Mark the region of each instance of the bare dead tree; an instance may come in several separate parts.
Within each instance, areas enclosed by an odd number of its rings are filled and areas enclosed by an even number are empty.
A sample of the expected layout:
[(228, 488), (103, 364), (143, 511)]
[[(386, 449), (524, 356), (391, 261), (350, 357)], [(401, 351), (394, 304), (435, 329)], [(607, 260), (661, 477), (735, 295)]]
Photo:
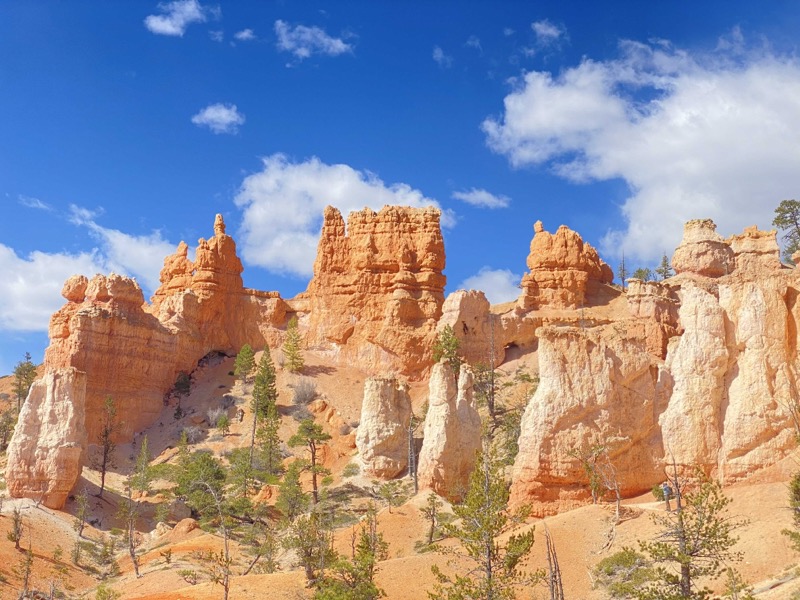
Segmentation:
[(564, 600), (564, 594), (560, 568), (554, 543), (546, 523), (544, 523), (544, 530), (546, 545), (546, 550), (548, 569), (548, 586), (550, 594), (550, 600)]

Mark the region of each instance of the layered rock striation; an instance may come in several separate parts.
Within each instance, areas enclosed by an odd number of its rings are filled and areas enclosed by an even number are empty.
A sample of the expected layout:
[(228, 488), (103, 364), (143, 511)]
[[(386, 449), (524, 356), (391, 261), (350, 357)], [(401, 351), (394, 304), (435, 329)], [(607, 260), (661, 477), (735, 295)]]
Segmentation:
[(407, 386), (393, 377), (370, 377), (365, 382), (360, 422), (355, 439), (356, 445), (364, 466), (364, 472), (367, 476), (385, 479), (391, 479), (402, 473), (408, 467), (409, 445), (409, 429), (411, 418), (411, 402)]
[(308, 344), (322, 350), (327, 350), (340, 360), (364, 365), (374, 372), (394, 371), (417, 378), (431, 363), (431, 351), (437, 321), (441, 315), (446, 279), (442, 272), (445, 264), (444, 245), (440, 227), (440, 213), (437, 209), (385, 206), (378, 213), (368, 208), (349, 214), (346, 226), (339, 211), (331, 206), (326, 208), (312, 280), (302, 297), (307, 315), (304, 324)]

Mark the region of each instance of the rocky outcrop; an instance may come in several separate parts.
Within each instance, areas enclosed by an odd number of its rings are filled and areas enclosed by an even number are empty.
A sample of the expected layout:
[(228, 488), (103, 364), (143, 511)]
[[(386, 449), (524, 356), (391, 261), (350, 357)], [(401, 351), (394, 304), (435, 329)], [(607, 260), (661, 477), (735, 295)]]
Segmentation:
[(716, 225), (709, 219), (687, 221), (684, 227), (683, 239), (673, 255), (671, 263), (676, 274), (691, 273), (713, 278), (725, 275), (733, 271), (735, 264), (733, 252), (729, 244), (716, 231)]
[(511, 499), (513, 505), (530, 505), (536, 515), (540, 515), (575, 506), (590, 497), (586, 476), (578, 456), (599, 445), (607, 447), (609, 461), (614, 465), (622, 494), (629, 494), (646, 489), (659, 480), (658, 464), (662, 455), (657, 418), (659, 408), (655, 399), (657, 372), (640, 336), (626, 334), (613, 328), (543, 327), (539, 333), (540, 384), (522, 416), (519, 452), (513, 469)]
[(421, 489), (430, 489), (451, 500), (459, 500), (467, 488), (469, 476), (475, 464), (477, 454), (481, 446), (481, 422), (473, 397), (473, 373), (468, 365), (462, 365), (457, 384), (452, 368), (446, 362), (439, 362), (432, 370), (429, 387), (429, 406), (425, 421), (423, 442), (419, 457), (418, 470), (418, 481)]
[(280, 327), (285, 321), (287, 306), (276, 293), (255, 292), (242, 287), (241, 268), (233, 239), (226, 235), (222, 217), (217, 215), (214, 237), (199, 241), (194, 264), (187, 257), (188, 247), (182, 242), (175, 254), (166, 258), (161, 274), (161, 285), (154, 295), (150, 306), (145, 303), (142, 291), (135, 280), (114, 274), (108, 276), (98, 275), (89, 280), (82, 276), (68, 278), (62, 292), (67, 302), (51, 319), (49, 335), (51, 342), (45, 354), (45, 371), (73, 368), (86, 373), (86, 425), (89, 442), (94, 443), (99, 439), (99, 413), (107, 397), (115, 399), (120, 426), (117, 432), (117, 441), (129, 441), (134, 433), (152, 424), (163, 408), (163, 396), (173, 385), (179, 372), (193, 370), (200, 358), (213, 351), (234, 355), (245, 342), (256, 348), (268, 342), (275, 346), (281, 339)]
[(490, 312), (490, 304), (482, 291), (470, 290), (459, 290), (447, 296), (443, 306), (442, 315), (437, 326), (437, 332), (450, 325), (459, 341), (459, 352), (466, 362), (473, 365), (482, 364), (488, 365), (493, 361), (495, 366), (501, 364), (504, 356), (504, 343), (505, 337), (500, 318)]
[(14, 434), (7, 450), (6, 482), (11, 496), (32, 498), (53, 509), (59, 509), (63, 507), (69, 493), (79, 478), (82, 470), (82, 458), (88, 442), (84, 425), (84, 406), (86, 391), (86, 374), (71, 368), (59, 370), (52, 370), (32, 385), (27, 399), (22, 407)]
[(349, 214), (346, 228), (340, 212), (332, 207), (326, 207), (313, 277), (306, 292), (299, 298), (308, 317), (302, 320), (308, 344), (329, 352), (341, 361), (355, 362), (372, 371), (394, 371), (417, 378), (431, 363), (431, 349), (444, 298), (445, 277), (442, 273), (445, 263), (444, 246), (440, 228), (440, 212), (436, 209), (386, 206), (377, 213), (369, 208)]
[(523, 309), (543, 308), (578, 308), (587, 304), (587, 295), (595, 291), (599, 284), (610, 284), (613, 280), (613, 273), (610, 267), (602, 261), (594, 248), (583, 240), (578, 234), (564, 225), (560, 226), (554, 235), (545, 231), (540, 220), (534, 224), (535, 234), (531, 242), (527, 264), (529, 272), (523, 276), (521, 284), (523, 291), (518, 300), (518, 306)]
[(662, 359), (666, 357), (668, 341), (680, 332), (678, 314), (678, 303), (677, 296), (667, 284), (660, 282), (629, 279), (625, 298), (629, 311), (646, 330), (644, 336), (647, 352)]
[(364, 465), (363, 472), (368, 476), (383, 479), (391, 479), (403, 472), (408, 467), (408, 434), (411, 416), (411, 402), (406, 385), (391, 377), (372, 377), (365, 380), (360, 422), (356, 435), (356, 446)]

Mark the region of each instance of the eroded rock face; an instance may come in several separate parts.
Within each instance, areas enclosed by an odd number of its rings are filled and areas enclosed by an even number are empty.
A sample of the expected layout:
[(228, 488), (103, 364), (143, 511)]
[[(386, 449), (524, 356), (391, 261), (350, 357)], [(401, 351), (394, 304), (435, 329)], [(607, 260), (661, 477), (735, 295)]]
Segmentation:
[(87, 381), (86, 374), (72, 368), (49, 371), (32, 385), (27, 399), (23, 405), (15, 431), (7, 450), (6, 482), (11, 496), (17, 498), (24, 497), (41, 500), (44, 505), (53, 509), (62, 509), (69, 493), (79, 478), (82, 470), (82, 458), (87, 445), (87, 437), (84, 425), (84, 407)]
[(416, 378), (431, 362), (431, 349), (444, 298), (445, 277), (442, 273), (445, 262), (444, 246), (440, 228), (440, 212), (436, 209), (386, 206), (377, 213), (369, 208), (349, 214), (347, 228), (338, 209), (326, 207), (313, 278), (303, 298), (309, 317), (302, 323), (309, 344), (329, 351), (340, 360), (355, 362), (374, 372), (393, 370)]
[(582, 504), (590, 497), (585, 473), (579, 459), (570, 453), (587, 451), (594, 445), (607, 445), (623, 495), (645, 490), (659, 480), (658, 461), (662, 457), (657, 419), (658, 407), (655, 400), (657, 372), (640, 336), (627, 335), (610, 328), (543, 327), (540, 331), (539, 345), (540, 383), (522, 418), (519, 452), (513, 468), (511, 502), (515, 505), (530, 505), (537, 516)]
[(408, 467), (408, 433), (411, 416), (411, 402), (408, 392), (408, 387), (392, 377), (383, 378), (371, 377), (365, 381), (360, 423), (356, 435), (356, 446), (364, 464), (364, 471), (367, 476), (385, 479), (391, 479), (402, 473)]
[(613, 280), (613, 273), (610, 267), (600, 259), (598, 253), (575, 232), (562, 224), (554, 234), (545, 231), (540, 220), (534, 226), (535, 234), (531, 242), (527, 265), (530, 272), (523, 276), (521, 284), (523, 291), (518, 300), (518, 307), (525, 309), (546, 307), (551, 308), (579, 308), (586, 303), (587, 294), (594, 285), (601, 284), (610, 284)]
[(733, 271), (735, 264), (733, 252), (729, 244), (716, 231), (716, 225), (710, 219), (691, 220), (685, 224), (683, 239), (673, 255), (671, 263), (676, 274), (685, 273), (692, 273), (714, 278), (725, 275)]
[(448, 364), (441, 362), (433, 366), (429, 387), (429, 406), (425, 421), (423, 442), (419, 457), (418, 472), (419, 485), (421, 489), (430, 489), (451, 500), (459, 500), (466, 491), (470, 474), (475, 465), (477, 453), (481, 446), (481, 422), (473, 397), (473, 373), (468, 365), (462, 365), (457, 386), (454, 372)]
[(97, 443), (101, 420), (97, 418), (108, 396), (115, 400), (120, 427), (117, 433), (117, 442), (130, 441), (134, 433), (152, 424), (162, 410), (164, 393), (172, 387), (180, 371), (192, 371), (202, 357), (213, 350), (234, 355), (245, 342), (257, 349), (267, 343), (277, 345), (281, 339), (279, 328), (285, 321), (287, 306), (276, 293), (256, 292), (243, 287), (241, 277), (242, 268), (233, 239), (226, 235), (222, 217), (217, 215), (214, 237), (199, 241), (194, 264), (187, 259), (188, 246), (181, 242), (175, 254), (166, 258), (161, 274), (161, 285), (154, 295), (152, 305), (146, 305), (141, 289), (135, 280), (114, 274), (108, 276), (98, 275), (89, 280), (81, 276), (68, 278), (62, 293), (68, 302), (51, 319), (49, 335), (51, 342), (45, 354), (45, 371), (74, 367), (86, 375), (86, 425), (89, 443)]
[(504, 355), (503, 343), (506, 337), (499, 318), (491, 314), (489, 302), (482, 291), (472, 290), (459, 290), (447, 296), (444, 303), (442, 316), (437, 326), (438, 333), (447, 325), (451, 326), (459, 342), (459, 353), (470, 364), (489, 364), (493, 361), (496, 366), (502, 363)]

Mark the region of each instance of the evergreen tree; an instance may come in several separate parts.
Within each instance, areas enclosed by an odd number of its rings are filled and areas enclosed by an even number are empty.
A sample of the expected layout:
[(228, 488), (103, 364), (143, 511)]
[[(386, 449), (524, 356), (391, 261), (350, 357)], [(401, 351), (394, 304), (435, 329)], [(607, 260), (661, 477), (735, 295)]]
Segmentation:
[(81, 537), (86, 523), (90, 515), (90, 508), (87, 490), (84, 488), (76, 495), (76, 509), (73, 523), (73, 527), (77, 533), (78, 537)]
[(789, 507), (791, 511), (795, 530), (783, 530), (782, 533), (788, 537), (796, 551), (800, 551), (800, 472), (796, 472), (789, 483)]
[(321, 425), (314, 423), (313, 419), (309, 418), (300, 422), (297, 433), (292, 436), (288, 441), (289, 447), (306, 446), (310, 454), (310, 459), (308, 469), (311, 473), (312, 477), (312, 492), (313, 504), (315, 505), (319, 502), (318, 483), (318, 475), (328, 473), (327, 469), (317, 464), (317, 458), (318, 446), (331, 439), (331, 436), (324, 431)]
[(128, 478), (128, 486), (133, 490), (143, 494), (150, 492), (150, 486), (153, 479), (152, 469), (150, 465), (152, 458), (149, 451), (147, 435), (145, 435), (142, 440), (140, 448), (133, 471)]
[(436, 528), (439, 521), (439, 515), (443, 504), (436, 493), (430, 492), (427, 499), (426, 504), (420, 511), (429, 523), (428, 532), (426, 537), (426, 541), (428, 545), (432, 544)]
[(101, 476), (101, 484), (97, 496), (102, 497), (105, 487), (105, 481), (107, 470), (114, 465), (114, 452), (116, 448), (115, 436), (119, 426), (116, 416), (117, 412), (114, 400), (110, 396), (105, 399), (102, 415), (102, 423), (100, 435), (100, 442), (101, 454), (98, 460), (98, 466)]
[(267, 407), (266, 413), (256, 433), (258, 450), (257, 455), (259, 461), (262, 467), (268, 476), (278, 475), (282, 468), (281, 442), (279, 434), (279, 430), (281, 422), (277, 407), (274, 403)]
[(250, 445), (250, 464), (253, 464), (255, 442), (258, 422), (268, 416), (273, 419), (277, 416), (276, 404), (277, 400), (276, 373), (271, 357), (269, 347), (265, 346), (256, 374), (251, 405), (253, 416)]
[(455, 335), (453, 328), (449, 325), (445, 325), (439, 333), (433, 347), (433, 360), (437, 364), (443, 357), (451, 367), (457, 379), (459, 375), (460, 367), (463, 361), (460, 354), (460, 342)]
[(290, 464), (279, 487), (278, 496), (276, 503), (276, 508), (280, 511), (289, 522), (293, 521), (308, 509), (309, 501), (307, 495), (303, 492), (300, 480), (300, 475), (304, 467), (305, 461), (296, 461)]
[(386, 595), (375, 583), (375, 575), (377, 571), (377, 563), (388, 558), (388, 545), (381, 534), (377, 532), (377, 513), (375, 506), (370, 505), (359, 529), (358, 538), (351, 560), (339, 555), (334, 561), (329, 572), (325, 573), (318, 582), (318, 588), (314, 596), (314, 600), (376, 600)]
[(19, 413), (23, 402), (25, 401), (32, 385), (36, 378), (36, 366), (32, 363), (30, 353), (26, 352), (24, 360), (19, 362), (15, 367), (13, 374), (14, 378), (13, 385), (13, 390), (17, 398), (17, 412)]
[(629, 273), (626, 267), (624, 252), (622, 252), (621, 260), (618, 266), (617, 276), (620, 280), (623, 291), (625, 290), (626, 282), (629, 276)]
[(733, 534), (735, 529), (745, 523), (730, 518), (725, 513), (730, 500), (723, 493), (720, 485), (699, 473), (699, 486), (695, 491), (683, 494), (680, 481), (674, 476), (672, 483), (676, 491), (677, 508), (674, 512), (666, 514), (653, 514), (653, 521), (662, 529), (653, 541), (640, 542), (641, 550), (647, 554), (654, 567), (654, 581), (636, 588), (635, 597), (639, 600), (672, 600), (683, 599), (702, 600), (712, 597), (712, 591), (705, 587), (700, 588), (701, 582), (716, 580), (726, 572), (730, 564), (741, 560), (741, 553), (732, 551), (737, 539)]
[(791, 200), (783, 200), (775, 210), (775, 217), (772, 224), (784, 232), (783, 237), (784, 244), (783, 257), (787, 263), (791, 263), (791, 257), (800, 247), (800, 202), (793, 199)]
[(298, 328), (298, 321), (295, 315), (288, 322), (285, 342), (283, 346), (283, 351), (287, 367), (291, 373), (298, 373), (302, 371), (304, 364), (304, 360), (301, 353), (301, 340)]
[(512, 527), (521, 523), (526, 513), (510, 514), (507, 506), (509, 491), (501, 473), (501, 467), (489, 445), (485, 444), (470, 479), (468, 491), (462, 503), (452, 507), (457, 521), (441, 525), (445, 533), (458, 541), (460, 548), (439, 550), (446, 553), (452, 553), (475, 565), (464, 574), (448, 577), (435, 566), (431, 568), (438, 581), (434, 592), (428, 594), (432, 600), (457, 600), (478, 599), (513, 600), (517, 589), (534, 583), (542, 575), (524, 576), (519, 567), (528, 555), (534, 542), (533, 529), (521, 534), (511, 535), (503, 545), (499, 538)]
[(632, 275), (633, 278), (638, 279), (644, 281), (649, 281), (653, 280), (653, 273), (650, 268), (640, 267), (635, 270)]
[(295, 551), (299, 565), (303, 568), (309, 585), (315, 585), (320, 577), (335, 558), (335, 554), (332, 548), (332, 535), (320, 514), (315, 511), (310, 514), (298, 516), (291, 524), (287, 535), (284, 539), (284, 545), (287, 549)]
[(660, 280), (662, 281), (674, 275), (674, 271), (671, 266), (670, 262), (666, 254), (667, 253), (663, 253), (660, 265), (655, 269), (656, 274), (658, 275)]
[(216, 503), (223, 490), (226, 479), (226, 472), (218, 460), (208, 451), (197, 451), (182, 457), (179, 450), (178, 466), (175, 476), (176, 487), (175, 491), (176, 495), (185, 497), (187, 505), (192, 509), (193, 514), (202, 517), (213, 516), (216, 510)]
[(251, 346), (245, 343), (242, 347), (236, 357), (234, 365), (234, 375), (240, 379), (243, 387), (246, 383), (249, 376), (255, 368), (255, 355)]

